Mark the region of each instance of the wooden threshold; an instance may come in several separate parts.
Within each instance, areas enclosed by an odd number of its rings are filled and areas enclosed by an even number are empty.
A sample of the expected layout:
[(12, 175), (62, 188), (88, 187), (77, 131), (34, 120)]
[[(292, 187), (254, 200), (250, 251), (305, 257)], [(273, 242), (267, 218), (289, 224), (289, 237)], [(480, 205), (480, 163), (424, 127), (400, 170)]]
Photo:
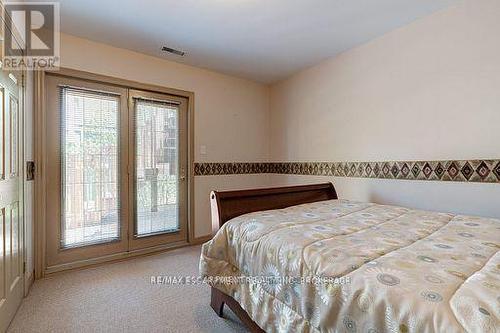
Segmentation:
[(202, 244), (212, 239), (213, 235), (207, 235), (196, 238), (189, 242), (185, 241), (176, 242), (172, 243), (143, 249), (124, 252), (114, 254), (95, 258), (57, 265), (47, 267), (44, 271), (43, 277), (51, 276), (58, 273), (98, 266), (109, 263), (113, 263), (139, 257), (152, 255), (172, 250), (190, 246), (194, 246)]
[(122, 261), (138, 257), (156, 254), (192, 245), (186, 241), (182, 241), (143, 249), (113, 254), (95, 258), (76, 261), (74, 262), (57, 265), (47, 267), (44, 271), (44, 277), (50, 276), (61, 272), (65, 272), (80, 269), (99, 266), (103, 264)]

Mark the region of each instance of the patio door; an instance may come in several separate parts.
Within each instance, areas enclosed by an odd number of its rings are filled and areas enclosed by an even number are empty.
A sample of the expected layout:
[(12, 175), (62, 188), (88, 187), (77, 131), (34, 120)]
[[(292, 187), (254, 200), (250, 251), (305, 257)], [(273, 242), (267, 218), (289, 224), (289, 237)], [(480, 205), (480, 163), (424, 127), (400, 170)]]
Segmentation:
[(117, 257), (122, 257), (129, 252), (187, 240), (187, 188), (185, 179), (187, 167), (187, 100), (179, 97), (140, 91), (113, 84), (102, 83), (48, 73), (45, 81), (46, 97), (47, 178), (46, 215), (46, 267), (50, 271), (79, 266)]

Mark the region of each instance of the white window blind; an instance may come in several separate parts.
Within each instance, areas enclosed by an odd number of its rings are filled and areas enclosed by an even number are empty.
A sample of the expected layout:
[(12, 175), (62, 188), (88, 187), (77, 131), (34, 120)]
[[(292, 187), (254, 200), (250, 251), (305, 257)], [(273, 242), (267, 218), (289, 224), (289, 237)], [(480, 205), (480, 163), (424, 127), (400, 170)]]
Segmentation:
[(145, 235), (179, 230), (179, 220), (178, 183), (179, 167), (178, 163), (179, 157), (179, 107), (175, 104), (158, 101), (135, 99), (135, 140), (136, 144), (135, 151), (135, 175), (136, 235)]
[(61, 120), (61, 154), (62, 210), (61, 247), (75, 247), (118, 240), (120, 236), (120, 229), (119, 144), (119, 96), (114, 94), (62, 86), (60, 90)]

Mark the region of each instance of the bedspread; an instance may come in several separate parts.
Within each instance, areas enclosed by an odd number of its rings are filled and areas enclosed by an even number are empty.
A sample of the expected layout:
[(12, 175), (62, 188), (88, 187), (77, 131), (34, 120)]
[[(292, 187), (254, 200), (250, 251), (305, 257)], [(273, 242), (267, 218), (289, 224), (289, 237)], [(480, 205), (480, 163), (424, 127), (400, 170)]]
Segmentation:
[(500, 220), (415, 210), (399, 207), (340, 200), (330, 200), (276, 210), (256, 212), (235, 218), (223, 225), (214, 238), (203, 245), (200, 262), (200, 273), (214, 286), (234, 298), (257, 324), (268, 332), (496, 332), (500, 330), (499, 320), (500, 316)]

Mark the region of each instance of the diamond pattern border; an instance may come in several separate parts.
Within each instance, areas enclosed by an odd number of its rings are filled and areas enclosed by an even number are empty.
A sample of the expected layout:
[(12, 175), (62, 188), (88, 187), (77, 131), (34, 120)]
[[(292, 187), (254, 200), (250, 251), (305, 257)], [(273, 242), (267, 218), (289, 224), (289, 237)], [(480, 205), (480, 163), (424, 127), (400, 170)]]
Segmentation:
[(372, 162), (269, 162), (217, 163), (194, 163), (194, 176), (246, 174), (257, 174), (266, 173), (345, 177), (370, 178), (414, 180), (452, 181), (461, 182), (500, 183), (500, 159), (494, 160), (459, 160), (437, 161), (394, 161)]

